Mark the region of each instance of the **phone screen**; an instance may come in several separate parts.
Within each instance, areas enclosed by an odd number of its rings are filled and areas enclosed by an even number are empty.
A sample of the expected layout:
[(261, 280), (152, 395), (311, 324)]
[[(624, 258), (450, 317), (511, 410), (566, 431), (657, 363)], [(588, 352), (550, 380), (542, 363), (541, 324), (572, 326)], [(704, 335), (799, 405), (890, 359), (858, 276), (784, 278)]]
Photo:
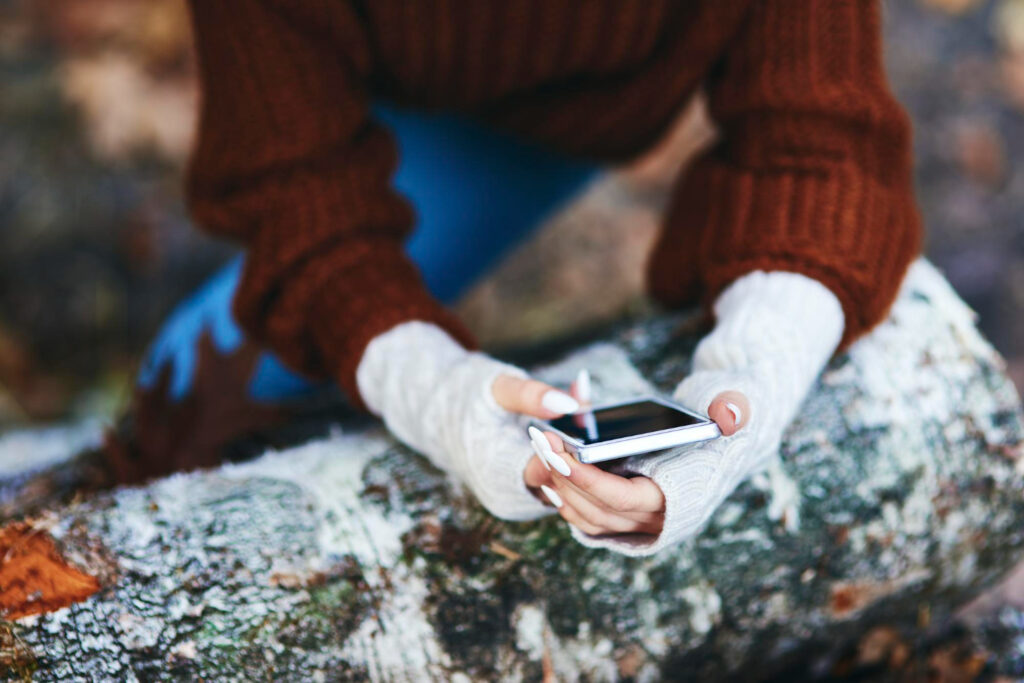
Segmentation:
[(703, 420), (668, 406), (653, 401), (646, 400), (592, 411), (563, 416), (550, 421), (551, 425), (564, 433), (585, 444), (592, 444), (665, 430), (701, 424)]

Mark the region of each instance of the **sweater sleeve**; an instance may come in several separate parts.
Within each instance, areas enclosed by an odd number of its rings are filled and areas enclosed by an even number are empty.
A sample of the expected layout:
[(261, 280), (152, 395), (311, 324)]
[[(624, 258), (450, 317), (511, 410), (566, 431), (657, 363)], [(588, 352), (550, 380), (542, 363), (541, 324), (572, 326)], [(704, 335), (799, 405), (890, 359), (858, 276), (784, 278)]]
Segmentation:
[(653, 296), (674, 305), (701, 293), (708, 304), (733, 280), (753, 270), (798, 272), (825, 284), (841, 301), (846, 322), (843, 347), (885, 318), (907, 267), (920, 248), (921, 230), (912, 191), (910, 129), (908, 119), (888, 89), (882, 58), (879, 6), (875, 0), (765, 0), (753, 3), (707, 83), (710, 111), (722, 134), (717, 144), (678, 180), (659, 242), (652, 252), (648, 281)]
[(198, 140), (187, 173), (189, 206), (197, 222), (210, 232), (242, 242), (247, 250), (244, 272), (233, 307), (238, 320), (252, 338), (276, 351), (291, 367), (314, 376), (331, 376), (358, 402), (354, 371), (369, 340), (405, 320), (416, 319), (438, 324), (465, 345), (472, 343), (468, 332), (428, 294), (414, 265), (405, 256), (402, 244), (412, 225), (411, 207), (389, 185), (398, 155), (392, 137), (370, 118), (364, 84), (370, 69), (369, 50), (358, 17), (346, 3), (330, 4), (268, 0), (192, 0), (191, 6), (202, 84), (202, 99)]

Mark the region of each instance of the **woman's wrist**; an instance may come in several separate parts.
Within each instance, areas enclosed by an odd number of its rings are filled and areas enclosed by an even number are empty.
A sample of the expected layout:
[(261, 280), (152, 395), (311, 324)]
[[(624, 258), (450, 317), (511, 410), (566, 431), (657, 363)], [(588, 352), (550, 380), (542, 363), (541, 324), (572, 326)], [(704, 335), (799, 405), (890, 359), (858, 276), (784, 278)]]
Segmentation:
[(430, 384), (450, 366), (468, 356), (469, 352), (438, 326), (420, 321), (407, 321), (396, 326), (371, 340), (364, 351), (356, 371), (356, 379), (361, 398), (371, 413), (381, 416), (388, 405), (394, 403), (403, 392), (398, 383), (403, 376), (408, 377), (410, 385), (421, 383)]

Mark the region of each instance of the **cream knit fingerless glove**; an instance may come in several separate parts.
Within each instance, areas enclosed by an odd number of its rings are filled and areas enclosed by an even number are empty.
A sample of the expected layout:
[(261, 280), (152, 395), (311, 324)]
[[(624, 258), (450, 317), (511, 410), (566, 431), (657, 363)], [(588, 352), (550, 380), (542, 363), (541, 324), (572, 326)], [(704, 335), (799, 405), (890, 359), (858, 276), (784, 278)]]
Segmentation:
[(496, 402), (491, 391), (494, 380), (501, 374), (526, 377), (522, 370), (479, 353), (468, 352), (445, 332), (432, 324), (414, 321), (401, 324), (374, 339), (367, 347), (358, 367), (356, 378), (361, 396), (371, 412), (381, 417), (392, 434), (410, 447), (426, 456), (437, 466), (461, 480), (491, 513), (504, 519), (525, 520), (552, 513), (552, 509), (539, 502), (526, 488), (523, 475), (527, 462), (534, 455), (524, 428), (516, 416), (502, 409)]
[(755, 271), (738, 279), (721, 294), (715, 303), (716, 327), (698, 346), (693, 361), (693, 372), (675, 390), (676, 401), (706, 413), (713, 398), (725, 390), (736, 390), (747, 396), (752, 410), (741, 430), (732, 436), (658, 456), (631, 458), (620, 466), (621, 471), (650, 477), (662, 489), (666, 500), (665, 523), (660, 535), (589, 536), (573, 527), (573, 535), (587, 546), (607, 548), (632, 555), (647, 555), (696, 535), (720, 505), (743, 480), (767, 466), (777, 456), (781, 435), (842, 338), (844, 318), (840, 303), (832, 292), (815, 280), (795, 273)]

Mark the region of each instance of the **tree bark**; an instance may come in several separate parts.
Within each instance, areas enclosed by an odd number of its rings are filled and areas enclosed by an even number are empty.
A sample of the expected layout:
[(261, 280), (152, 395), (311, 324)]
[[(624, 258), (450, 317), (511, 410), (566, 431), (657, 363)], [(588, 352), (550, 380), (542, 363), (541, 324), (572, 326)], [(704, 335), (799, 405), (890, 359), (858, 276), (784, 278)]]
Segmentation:
[[(562, 680), (757, 678), (827, 675), (848, 644), (874, 625), (903, 626), (942, 619), (1010, 568), (1024, 546), (1021, 449), (1024, 433), (1020, 402), (998, 356), (975, 330), (972, 314), (931, 266), (919, 261), (912, 269), (888, 321), (831, 363), (784, 439), (780, 464), (739, 488), (698, 538), (651, 558), (634, 559), (578, 546), (559, 517), (518, 525), (493, 519), (446, 477), (371, 423), (342, 423), (331, 436), (250, 461), (87, 496), (35, 519), (56, 539), (69, 563), (100, 579), (105, 587), (81, 603), (7, 623), (9, 676), (34, 666), (34, 680), (286, 679), (291, 680), (534, 680), (553, 675)], [(697, 331), (693, 316), (670, 315), (637, 320), (535, 371), (544, 380), (565, 385), (582, 365), (590, 368), (599, 401), (655, 390), (668, 391), (686, 374)], [(11, 472), (11, 442), (0, 441), (0, 471)]]

